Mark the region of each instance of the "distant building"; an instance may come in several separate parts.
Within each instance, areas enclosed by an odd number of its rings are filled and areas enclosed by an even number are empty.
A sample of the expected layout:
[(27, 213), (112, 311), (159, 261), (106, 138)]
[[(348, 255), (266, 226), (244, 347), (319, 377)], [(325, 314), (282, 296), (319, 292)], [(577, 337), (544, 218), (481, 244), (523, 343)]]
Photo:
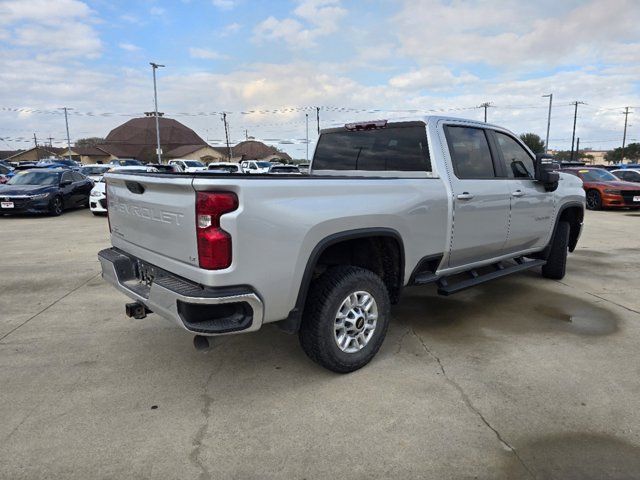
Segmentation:
[(607, 164), (605, 157), (608, 151), (595, 150), (588, 150), (584, 149), (586, 150), (581, 150), (581, 152), (589, 157), (581, 159), (588, 165)]
[(276, 148), (255, 140), (248, 140), (239, 143), (232, 147), (233, 161), (239, 161), (251, 159), (252, 160), (281, 161), (290, 161), (291, 157), (286, 153), (280, 151)]
[(12, 155), (3, 159), (12, 162), (36, 162), (40, 160), (52, 157), (59, 157), (64, 150), (65, 149), (54, 147), (43, 147), (39, 146), (26, 150), (18, 151)]
[(212, 147), (208, 145), (183, 145), (167, 152), (163, 156), (163, 158), (172, 159), (180, 158), (181, 159), (198, 160), (208, 164), (212, 162), (228, 161), (228, 155), (226, 147)]

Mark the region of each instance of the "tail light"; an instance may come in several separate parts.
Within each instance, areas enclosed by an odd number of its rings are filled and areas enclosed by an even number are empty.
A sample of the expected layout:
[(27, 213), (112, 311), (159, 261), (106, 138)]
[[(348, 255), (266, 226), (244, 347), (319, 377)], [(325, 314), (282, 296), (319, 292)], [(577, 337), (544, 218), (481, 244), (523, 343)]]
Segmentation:
[(103, 178), (104, 183), (105, 181), (105, 201), (107, 213), (107, 217), (110, 234), (112, 232), (112, 228), (111, 227), (109, 210), (108, 191), (108, 185), (107, 181)]
[(199, 262), (199, 266), (204, 269), (213, 270), (228, 268), (232, 261), (232, 240), (230, 235), (220, 228), (220, 218), (223, 214), (231, 212), (238, 208), (238, 199), (235, 193), (228, 192), (197, 192), (196, 203), (196, 226)]

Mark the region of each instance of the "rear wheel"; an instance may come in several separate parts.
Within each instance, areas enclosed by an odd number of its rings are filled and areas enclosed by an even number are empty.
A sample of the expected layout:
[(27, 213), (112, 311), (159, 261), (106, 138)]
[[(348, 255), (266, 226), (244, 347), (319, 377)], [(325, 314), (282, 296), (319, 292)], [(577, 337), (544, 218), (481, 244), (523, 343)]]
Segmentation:
[(51, 200), (49, 207), (49, 212), (51, 216), (60, 216), (63, 212), (63, 205), (62, 200), (58, 195)]
[(600, 194), (597, 190), (589, 190), (586, 195), (586, 205), (588, 209), (593, 210), (600, 210), (602, 207), (602, 200)]
[(566, 261), (568, 253), (568, 246), (570, 234), (570, 224), (567, 222), (559, 222), (555, 232), (547, 262), (542, 268), (542, 275), (546, 278), (558, 280), (562, 279), (565, 275), (566, 271)]
[(352, 372), (366, 365), (376, 354), (385, 338), (390, 316), (390, 302), (387, 290), (381, 279), (371, 271), (358, 267), (342, 266), (328, 269), (312, 286), (306, 304), (299, 335), (303, 350), (313, 361), (330, 370), (340, 373)]

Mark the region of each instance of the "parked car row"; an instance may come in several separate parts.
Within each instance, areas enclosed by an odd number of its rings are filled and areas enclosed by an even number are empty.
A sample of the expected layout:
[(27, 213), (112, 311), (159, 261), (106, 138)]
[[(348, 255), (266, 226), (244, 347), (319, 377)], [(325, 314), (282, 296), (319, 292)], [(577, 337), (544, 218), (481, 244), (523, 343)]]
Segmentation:
[(628, 169), (615, 170), (610, 172), (601, 168), (576, 167), (561, 169), (561, 171), (577, 176), (582, 180), (584, 189), (586, 193), (586, 205), (588, 209), (595, 210), (606, 208), (640, 208), (640, 170)]
[[(90, 198), (89, 205), (91, 212), (95, 215), (107, 214), (106, 184), (103, 177), (100, 178), (93, 187), (90, 192)], [(159, 171), (156, 167), (149, 165), (134, 165), (130, 166), (119, 166), (113, 167), (108, 170), (110, 172), (125, 172), (130, 174), (135, 173), (156, 173)]]

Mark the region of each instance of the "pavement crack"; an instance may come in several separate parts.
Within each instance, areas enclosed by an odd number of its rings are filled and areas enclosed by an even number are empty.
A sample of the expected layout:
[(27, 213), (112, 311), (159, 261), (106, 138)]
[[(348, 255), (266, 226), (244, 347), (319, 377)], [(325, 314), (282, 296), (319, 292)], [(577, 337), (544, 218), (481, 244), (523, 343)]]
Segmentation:
[(91, 281), (101, 275), (101, 272), (98, 272), (82, 283), (56, 300), (51, 303), (41, 310), (23, 322), (12, 329), (1, 337), (0, 336), (0, 341), (4, 340), (7, 337), (29, 322), (55, 305), (59, 302), (75, 292), (86, 285)]
[(407, 329), (401, 336), (398, 341), (397, 346), (397, 348), (395, 352), (396, 355), (400, 353), (402, 349), (404, 340), (405, 339), (407, 335), (411, 333), (411, 329)]
[(587, 294), (606, 302), (610, 303), (626, 310), (633, 313), (640, 314), (640, 311), (633, 309), (622, 304), (618, 303), (594, 293), (582, 290), (577, 287), (568, 284), (564, 282), (558, 280), (557, 282), (572, 289), (582, 291)]
[(208, 431), (211, 412), (211, 407), (214, 399), (209, 395), (208, 390), (209, 384), (217, 371), (213, 371), (208, 377), (204, 384), (202, 397), (203, 399), (203, 405), (201, 412), (204, 418), (203, 422), (194, 436), (192, 442), (192, 449), (189, 455), (190, 460), (201, 472), (198, 477), (199, 480), (211, 480), (212, 476), (201, 458), (201, 453), (203, 445), (203, 441)]
[(412, 327), (411, 332), (415, 338), (419, 341), (427, 355), (433, 359), (437, 364), (440, 371), (445, 381), (457, 391), (466, 407), (481, 420), (483, 424), (493, 432), (497, 439), (504, 448), (512, 453), (530, 477), (535, 479), (535, 475), (525, 463), (516, 450), (486, 418), (474, 404), (461, 386), (452, 378), (448, 375), (442, 362), (438, 356), (429, 348), (420, 335), (419, 336)]

